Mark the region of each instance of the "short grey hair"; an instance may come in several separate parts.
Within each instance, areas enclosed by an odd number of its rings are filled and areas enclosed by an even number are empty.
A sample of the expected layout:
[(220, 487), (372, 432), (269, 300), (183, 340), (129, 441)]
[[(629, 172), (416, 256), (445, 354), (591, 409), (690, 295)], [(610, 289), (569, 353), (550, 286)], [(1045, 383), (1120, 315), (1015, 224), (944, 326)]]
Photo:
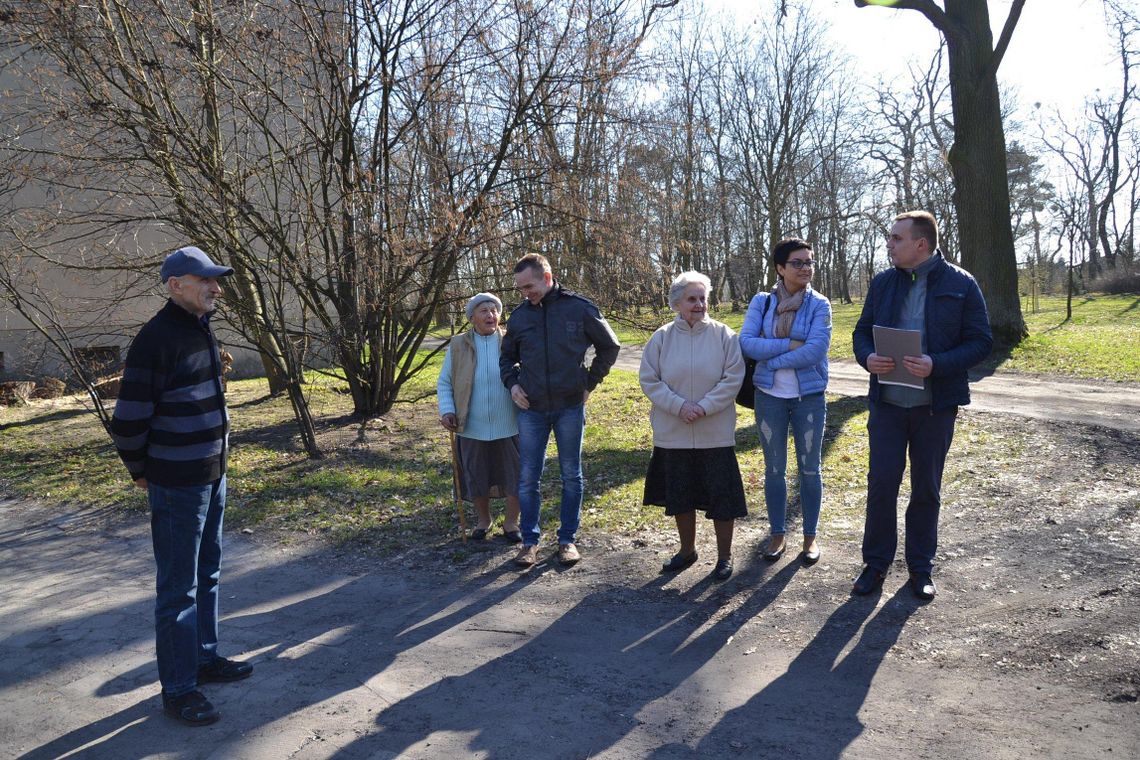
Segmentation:
[(708, 276), (693, 270), (683, 272), (676, 276), (671, 285), (669, 291), (669, 304), (671, 309), (677, 311), (677, 306), (684, 293), (685, 289), (692, 284), (701, 284), (705, 289), (707, 295), (712, 292), (711, 282)]

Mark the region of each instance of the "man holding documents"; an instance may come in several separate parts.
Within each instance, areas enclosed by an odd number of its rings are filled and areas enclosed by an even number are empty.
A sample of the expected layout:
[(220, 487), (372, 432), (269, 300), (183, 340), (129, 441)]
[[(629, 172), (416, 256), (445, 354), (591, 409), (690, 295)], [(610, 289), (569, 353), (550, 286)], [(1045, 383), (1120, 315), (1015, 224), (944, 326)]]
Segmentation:
[(896, 216), (886, 244), (893, 268), (874, 277), (852, 337), (856, 359), (870, 374), (868, 435), (870, 447), (866, 519), (862, 551), (864, 567), (853, 587), (854, 594), (870, 594), (881, 586), (897, 549), (897, 497), (909, 453), (911, 494), (905, 517), (905, 554), (912, 590), (920, 599), (933, 599), (937, 591), (932, 579), (933, 559), (936, 551), (941, 480), (959, 406), (970, 403), (967, 370), (984, 359), (991, 351), (992, 339), (985, 302), (976, 281), (968, 272), (947, 262), (938, 248), (937, 223), (928, 211), (911, 211)]

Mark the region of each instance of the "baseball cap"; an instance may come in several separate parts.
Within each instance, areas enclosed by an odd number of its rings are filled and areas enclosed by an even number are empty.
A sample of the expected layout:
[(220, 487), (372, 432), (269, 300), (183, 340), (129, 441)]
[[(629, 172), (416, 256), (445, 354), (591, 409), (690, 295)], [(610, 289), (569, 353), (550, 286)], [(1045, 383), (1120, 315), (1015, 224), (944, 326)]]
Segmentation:
[(161, 279), (164, 284), (171, 277), (178, 277), (186, 275), (194, 275), (205, 278), (227, 276), (233, 273), (234, 269), (215, 264), (203, 250), (193, 246), (186, 246), (175, 251), (166, 257), (161, 268)]

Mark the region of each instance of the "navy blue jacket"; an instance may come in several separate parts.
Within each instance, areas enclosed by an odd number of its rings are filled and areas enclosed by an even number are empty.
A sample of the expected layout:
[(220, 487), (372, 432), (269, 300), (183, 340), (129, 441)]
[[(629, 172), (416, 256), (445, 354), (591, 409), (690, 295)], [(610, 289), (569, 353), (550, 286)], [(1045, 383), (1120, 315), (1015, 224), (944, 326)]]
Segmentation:
[[(933, 361), (930, 383), (932, 412), (970, 403), (967, 370), (989, 356), (993, 341), (984, 298), (974, 278), (966, 271), (945, 261), (940, 252), (935, 252), (937, 263), (928, 273), (925, 312), (926, 351)], [(874, 352), (873, 329), (875, 325), (897, 327), (903, 301), (913, 281), (911, 273), (895, 267), (876, 276), (871, 283), (861, 315), (852, 334), (855, 359), (866, 369), (868, 356)], [(880, 390), (876, 374), (871, 373), (869, 399), (878, 402)]]
[(111, 433), (118, 452), (133, 480), (145, 476), (148, 482), (168, 487), (208, 485), (225, 473), (229, 420), (222, 389), (221, 363), (217, 344), (208, 323), (170, 301), (144, 326), (129, 348), (118, 398), (111, 423)]
[[(618, 356), (620, 343), (596, 305), (578, 294), (564, 290), (556, 282), (536, 307), (526, 299), (513, 310), (507, 323), (500, 353), (500, 374), (504, 385), (508, 390), (518, 383), (526, 393), (532, 411), (556, 411), (582, 403), (586, 391), (592, 391), (608, 373)], [(588, 369), (584, 365), (586, 351), (592, 345), (596, 353)]]

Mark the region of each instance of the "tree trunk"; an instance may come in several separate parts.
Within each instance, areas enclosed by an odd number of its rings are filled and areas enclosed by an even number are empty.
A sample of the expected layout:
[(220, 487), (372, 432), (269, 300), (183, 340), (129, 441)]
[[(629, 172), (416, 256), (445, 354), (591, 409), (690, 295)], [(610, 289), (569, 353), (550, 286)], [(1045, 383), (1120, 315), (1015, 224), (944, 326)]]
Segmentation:
[(1016, 257), (1011, 226), (1005, 140), (996, 73), (988, 68), (993, 55), (987, 3), (975, 2), (957, 4), (971, 30), (968, 34), (948, 36), (949, 65), (955, 134), (949, 158), (955, 181), (954, 200), (958, 215), (961, 264), (976, 277), (986, 299), (991, 327), (998, 342), (1008, 345), (1016, 344), (1028, 334), (1023, 318), (1018, 295)]
[[(954, 123), (954, 143), (948, 155), (955, 183), (954, 200), (957, 213), (961, 264), (975, 276), (985, 296), (995, 340), (1006, 345), (1015, 344), (1028, 335), (1022, 315), (1018, 292), (1016, 257), (1011, 225), (1005, 142), (996, 72), (1025, 0), (1015, 0), (1004, 25), (997, 51), (994, 47), (987, 0), (944, 0), (945, 11), (931, 0), (898, 0), (893, 7), (919, 11), (945, 36), (949, 55), (949, 74)], [(867, 0), (855, 0), (856, 7), (867, 6)]]

